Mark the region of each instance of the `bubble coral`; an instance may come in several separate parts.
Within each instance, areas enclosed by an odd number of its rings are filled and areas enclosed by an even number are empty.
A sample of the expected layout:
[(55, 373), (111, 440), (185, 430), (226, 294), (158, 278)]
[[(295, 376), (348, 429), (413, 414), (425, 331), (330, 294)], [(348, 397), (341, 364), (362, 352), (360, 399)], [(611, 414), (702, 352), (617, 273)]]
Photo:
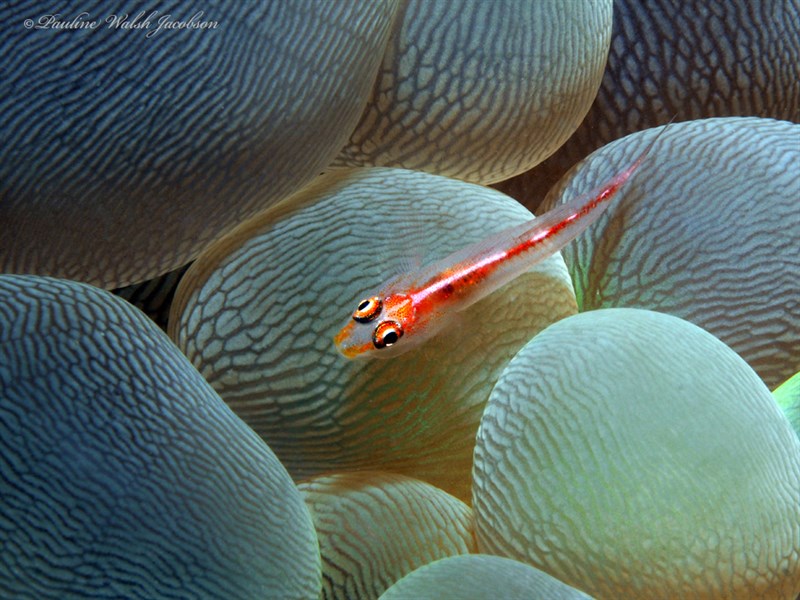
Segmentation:
[(714, 117), (753, 116), (800, 122), (800, 87), (797, 66), (800, 62), (800, 0), (772, 0), (768, 2), (752, 2), (748, 0), (682, 0), (615, 0), (612, 36), (608, 60), (597, 96), (584, 120), (572, 137), (549, 158), (532, 170), (495, 186), (535, 211), (549, 189), (577, 162), (599, 147), (633, 132), (664, 124), (672, 118), (682, 121)]
[[(620, 193), (620, 197), (590, 229), (562, 252), (571, 273), (580, 310), (614, 307), (638, 307), (669, 313), (690, 321), (711, 332), (745, 358), (771, 389), (800, 369), (800, 218), (797, 167), (800, 162), (800, 125), (771, 119), (733, 117), (673, 123), (660, 139), (639, 174)], [(594, 153), (549, 193), (540, 210), (571, 198), (573, 194), (624, 165), (647, 145), (662, 128), (654, 128), (611, 143)]]
[(326, 599), (358, 598), (365, 600), (376, 598), (396, 581), (416, 568), (438, 559), (459, 554), (466, 554), (475, 550), (471, 509), (463, 502), (427, 483), (404, 476), (388, 473), (363, 471), (318, 476), (298, 485), (312, 515), (321, 547), (323, 581), (322, 597)]
[(793, 599), (800, 590), (800, 442), (757, 374), (734, 352), (706, 331), (676, 317), (639, 309), (607, 309), (581, 313), (558, 322), (539, 334), (515, 356), (496, 384), (481, 422), (476, 448), (473, 492), (478, 550), (522, 560), (599, 598)]
[(610, 41), (612, 0), (572, 0), (564, 2), (453, 0), (447, 2), (403, 1), (367, 108), (335, 164), (342, 166), (388, 166), (415, 169), (479, 183), (499, 181), (526, 170), (554, 152), (578, 126), (588, 110), (600, 84)]
[(524, 563), (497, 556), (473, 554), (441, 559), (419, 568), (396, 583), (381, 596), (379, 600), (439, 600), (445, 598), (464, 600), (494, 600), (501, 598), (508, 600), (536, 599), (559, 600), (589, 600), (589, 596)]
[(320, 588), (320, 559), (313, 525), (304, 503), (284, 468), (263, 441), (235, 416), (157, 327), (123, 300), (85, 284), (35, 276), (0, 275), (0, 548), (0, 596), (7, 598), (101, 598), (228, 597), (317, 598)]
[(466, 310), (460, 325), (442, 333), (416, 351), (378, 364), (345, 360), (334, 350), (333, 337), (365, 291), (384, 281), (392, 273), (407, 266), (415, 251), (432, 261), (497, 230), (531, 219), (530, 213), (508, 197), (488, 188), (427, 174), (398, 169), (376, 168), (331, 174), (212, 245), (187, 272), (178, 289), (170, 319), (170, 335), (217, 392), (266, 440), (295, 479), (331, 471), (370, 469), (395, 471), (427, 481), (462, 499), (468, 498), (474, 439), (483, 406), (502, 367), (529, 338), (549, 324), (576, 311), (574, 297), (561, 257), (552, 257), (501, 290)]
[[(128, 14), (129, 25), (150, 20), (149, 29), (121, 29), (99, 19), (112, 19), (107, 1), (86, 0), (79, 8), (98, 23), (94, 29), (37, 29), (52, 9), (47, 3), (4, 3), (0, 9), (0, 45), (4, 59), (0, 90), (0, 219), (5, 231), (0, 237), (0, 270), (55, 275), (113, 288), (143, 280), (184, 265), (215, 237), (308, 183), (335, 157), (363, 112), (398, 5), (388, 0), (320, 4), (314, 0), (217, 4), (202, 11), (198, 21), (217, 25), (198, 31), (158, 30), (162, 18), (189, 20), (195, 11), (174, 0), (159, 2), (157, 10)], [(21, 25), (30, 18), (33, 32)]]
[[(348, 363), (335, 354), (330, 337), (363, 292), (423, 254), (426, 262), (531, 215), (508, 199), (483, 188), (392, 168), (332, 173), (296, 194), (341, 151), (336, 165), (402, 165), (484, 183), (510, 176), (545, 158), (576, 128), (598, 86), (609, 41), (611, 1), (536, 2), (506, 1), (328, 3), (274, 1), (214, 6), (202, 17), (220, 22), (200, 35), (145, 35), (134, 30), (26, 31), (20, 24), (44, 5), (36, 2), (0, 6), (2, 145), (0, 152), (0, 270), (57, 274), (113, 288), (182, 266), (221, 234), (271, 205), (269, 210), (212, 245), (188, 272), (173, 308), (170, 333), (223, 398), (275, 448), (295, 478), (350, 468), (390, 469), (426, 479), (467, 501), (475, 436), (486, 399), (508, 360), (539, 330), (577, 310), (565, 265), (557, 256), (464, 313), (463, 322), (412, 355), (382, 364)], [(755, 375), (717, 341), (675, 318), (618, 310), (564, 320), (531, 342), (503, 374), (484, 419), (474, 471), (483, 549), (514, 553), (604, 597), (791, 597), (798, 592), (798, 444)], [(235, 416), (167, 340), (128, 306), (91, 287), (51, 279), (3, 276), (0, 287), (0, 596), (206, 596), (317, 597), (320, 575), (318, 544), (301, 497), (271, 450)], [(745, 119), (688, 123), (674, 129), (676, 141), (611, 218), (568, 254), (582, 307), (643, 303), (697, 321), (742, 353), (771, 386), (799, 370), (796, 179), (797, 125)], [(798, 119), (798, 3), (619, 1), (610, 64), (596, 108), (565, 153), (568, 166), (601, 142), (662, 120), (735, 113)], [(445, 572), (432, 594), (501, 594), (535, 578), (531, 568), (501, 558), (467, 556), (436, 562), (403, 579), (390, 595)], [(590, 187), (641, 150), (649, 133), (612, 144), (574, 173), (567, 190)], [(303, 486), (318, 511), (355, 494), (329, 494), (335, 476), (321, 475)], [(157, 285), (123, 291), (160, 312), (170, 291)], [(105, 4), (89, 0), (80, 7), (100, 16)], [(167, 1), (158, 10), (180, 15), (180, 4)], [(513, 400), (539, 394), (541, 405)]]

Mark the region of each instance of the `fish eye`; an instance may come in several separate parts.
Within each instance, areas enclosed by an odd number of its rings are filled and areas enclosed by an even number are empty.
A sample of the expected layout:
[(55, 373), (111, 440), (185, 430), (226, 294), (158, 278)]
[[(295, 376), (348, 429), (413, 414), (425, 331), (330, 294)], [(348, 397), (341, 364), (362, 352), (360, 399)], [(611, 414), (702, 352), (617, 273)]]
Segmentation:
[(362, 300), (358, 305), (352, 316), (354, 320), (364, 323), (372, 320), (380, 314), (382, 307), (382, 302), (380, 298), (375, 296)]
[(376, 348), (380, 349), (391, 346), (397, 342), (402, 337), (403, 333), (402, 327), (397, 321), (387, 320), (378, 324), (373, 334), (373, 344)]

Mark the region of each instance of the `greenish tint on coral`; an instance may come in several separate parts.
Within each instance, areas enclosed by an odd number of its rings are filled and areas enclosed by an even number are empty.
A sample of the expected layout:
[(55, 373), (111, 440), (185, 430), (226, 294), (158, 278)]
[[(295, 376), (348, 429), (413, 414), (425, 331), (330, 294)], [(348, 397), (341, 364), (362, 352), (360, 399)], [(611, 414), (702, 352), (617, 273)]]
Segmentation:
[(527, 564), (503, 557), (483, 554), (474, 554), (437, 560), (417, 569), (396, 583), (381, 596), (379, 600), (441, 600), (445, 599), (460, 600), (534, 600), (538, 599), (555, 600), (591, 600), (590, 596)]
[[(800, 162), (800, 124), (761, 118), (728, 117), (675, 123), (668, 127), (637, 174), (595, 225), (562, 252), (580, 300), (579, 310), (620, 307), (655, 310), (683, 318), (709, 331), (736, 351), (752, 366), (771, 390), (800, 369), (800, 269), (797, 166)], [(662, 127), (635, 133), (610, 143), (591, 155), (550, 191), (540, 211), (570, 200), (574, 195), (625, 166), (653, 140)]]
[(599, 309), (563, 319), (536, 336), (511, 361), (494, 388), (480, 425), (475, 453), (473, 500), (479, 551), (520, 559), (600, 598), (696, 599), (761, 598), (780, 600), (794, 598), (800, 588), (800, 443), (763, 382), (742, 358), (709, 333), (688, 322), (669, 315), (638, 309)]
[(786, 416), (790, 424), (796, 433), (800, 436), (800, 373), (797, 373), (773, 391), (773, 395), (779, 406)]

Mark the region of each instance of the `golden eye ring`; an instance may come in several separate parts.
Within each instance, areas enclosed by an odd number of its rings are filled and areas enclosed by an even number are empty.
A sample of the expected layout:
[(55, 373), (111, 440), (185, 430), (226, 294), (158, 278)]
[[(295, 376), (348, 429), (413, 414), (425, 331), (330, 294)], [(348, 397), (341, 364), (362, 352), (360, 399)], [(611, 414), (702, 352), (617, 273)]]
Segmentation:
[(373, 335), (373, 345), (378, 349), (386, 348), (395, 344), (403, 336), (403, 328), (398, 322), (391, 320), (386, 320), (378, 324), (375, 329)]
[(371, 321), (379, 315), (382, 309), (382, 302), (380, 298), (375, 296), (362, 300), (358, 305), (352, 316), (355, 321), (365, 323)]

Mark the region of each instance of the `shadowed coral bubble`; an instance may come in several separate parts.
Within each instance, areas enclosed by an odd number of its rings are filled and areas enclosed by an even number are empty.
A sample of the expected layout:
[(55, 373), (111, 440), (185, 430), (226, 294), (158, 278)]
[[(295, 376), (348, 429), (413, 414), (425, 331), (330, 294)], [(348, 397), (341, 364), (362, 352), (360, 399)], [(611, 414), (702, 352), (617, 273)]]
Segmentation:
[(357, 126), (336, 161), (335, 166), (387, 166), (414, 169), (480, 183), (488, 183), (508, 178), (537, 164), (557, 149), (578, 126), (588, 110), (600, 84), (609, 46), (612, 6), (611, 0), (571, 0), (567, 2), (452, 0), (446, 2), (407, 0), (401, 6), (370, 100)]
[(84, 284), (42, 277), (0, 275), (0, 548), (0, 597), (52, 599), (93, 597), (160, 598), (169, 597), (316, 598), (319, 592), (320, 560), (311, 517), (287, 472), (264, 442), (227, 407), (161, 330), (130, 305), (111, 294)]
[[(127, 23), (151, 21), (148, 29), (118, 29), (103, 21), (115, 10), (106, 2), (86, 0), (78, 9), (99, 23), (94, 29), (23, 28), (25, 19), (44, 19), (55, 10), (46, 2), (3, 3), (0, 9), (4, 69), (0, 84), (0, 219), (0, 270), (10, 272), (60, 276), (112, 288), (139, 282), (184, 265), (219, 235), (299, 189), (325, 168), (346, 141), (366, 104), (398, 4), (394, 1), (334, 2), (269, 0), (255, 3), (220, 3), (202, 8), (165, 0), (139, 18), (132, 8)], [(217, 23), (208, 29), (157, 29), (162, 19), (187, 22), (197, 13), (196, 23)], [(71, 10), (54, 16), (71, 22)]]
[(752, 116), (800, 122), (800, 89), (797, 66), (800, 62), (800, 2), (793, 0), (707, 2), (703, 0), (615, 0), (614, 5), (613, 30), (608, 60), (600, 88), (592, 106), (579, 128), (556, 153), (534, 169), (497, 185), (498, 189), (519, 200), (532, 210), (536, 210), (549, 189), (577, 162), (602, 145), (634, 132), (663, 124), (674, 118), (680, 121), (715, 117)]

